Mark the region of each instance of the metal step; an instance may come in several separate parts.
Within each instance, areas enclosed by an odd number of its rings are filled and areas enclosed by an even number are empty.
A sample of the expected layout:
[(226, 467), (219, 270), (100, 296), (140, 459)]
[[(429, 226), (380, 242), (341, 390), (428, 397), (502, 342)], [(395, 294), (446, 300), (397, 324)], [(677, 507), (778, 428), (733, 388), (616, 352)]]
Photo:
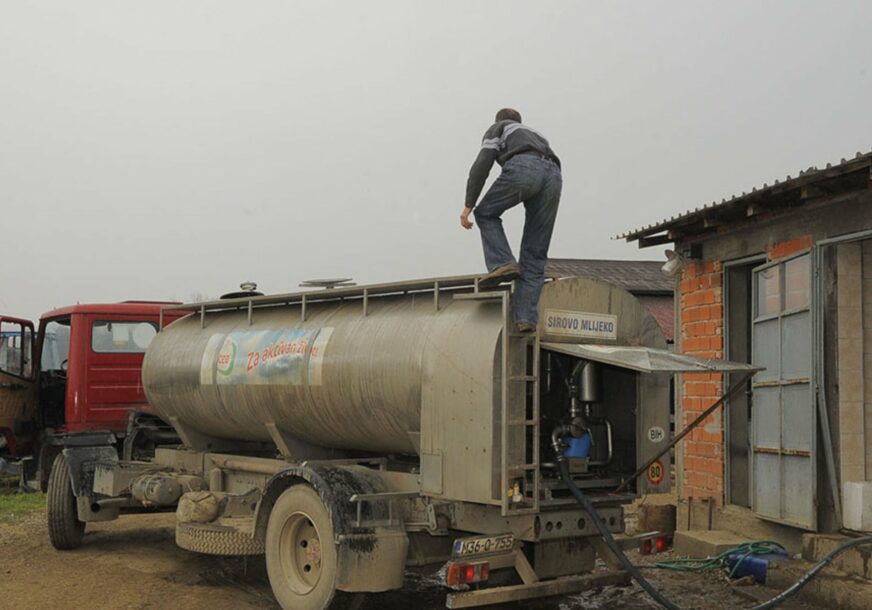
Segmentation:
[(534, 419), (520, 420), (516, 419), (514, 420), (509, 420), (507, 425), (514, 426), (535, 426), (540, 422)]
[(626, 571), (616, 570), (578, 576), (570, 576), (518, 585), (502, 586), (449, 593), (446, 602), (446, 609), (469, 608), (509, 602), (514, 603), (528, 599), (537, 599), (548, 596), (575, 594), (587, 590), (599, 589), (611, 585), (624, 586), (630, 583), (630, 576)]
[(531, 514), (537, 512), (531, 505), (530, 500), (531, 499), (525, 498), (525, 500), (521, 502), (512, 504), (514, 508), (509, 510), (509, 515), (515, 516), (516, 515)]
[(538, 381), (538, 376), (534, 375), (519, 375), (517, 376), (511, 376), (507, 379), (510, 381), (519, 382), (534, 382)]

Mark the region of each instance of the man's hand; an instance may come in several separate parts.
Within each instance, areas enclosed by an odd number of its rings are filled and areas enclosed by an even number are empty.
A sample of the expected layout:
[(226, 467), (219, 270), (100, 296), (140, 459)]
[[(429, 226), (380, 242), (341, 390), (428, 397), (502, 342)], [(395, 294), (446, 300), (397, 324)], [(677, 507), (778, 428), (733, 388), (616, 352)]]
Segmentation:
[(462, 227), (468, 230), (473, 228), (474, 224), (469, 220), (469, 216), (473, 209), (465, 206), (460, 216), (460, 221)]

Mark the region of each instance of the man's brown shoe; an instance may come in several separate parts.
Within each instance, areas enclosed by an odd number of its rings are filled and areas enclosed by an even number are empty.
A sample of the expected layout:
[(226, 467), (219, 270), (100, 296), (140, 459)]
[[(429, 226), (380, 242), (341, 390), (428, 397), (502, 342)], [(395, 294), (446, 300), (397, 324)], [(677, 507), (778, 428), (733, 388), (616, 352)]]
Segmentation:
[(535, 333), (537, 330), (537, 325), (530, 322), (523, 322), (516, 322), (516, 329), (518, 333), (523, 334)]
[(479, 283), (479, 287), (493, 287), (505, 282), (514, 280), (520, 277), (520, 268), (517, 262), (511, 262), (499, 267), (486, 275), (480, 278)]

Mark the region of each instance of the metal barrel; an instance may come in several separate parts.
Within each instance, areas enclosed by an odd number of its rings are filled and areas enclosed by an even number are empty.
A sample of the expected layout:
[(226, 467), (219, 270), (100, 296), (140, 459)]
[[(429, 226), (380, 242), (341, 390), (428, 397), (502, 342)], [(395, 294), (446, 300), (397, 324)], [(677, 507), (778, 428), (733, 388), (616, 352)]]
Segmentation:
[[(500, 372), (498, 360), (504, 315), (499, 300), (464, 300), (452, 298), (459, 291), (439, 293), (438, 283), (435, 291), (388, 294), (367, 299), (358, 292), (345, 297), (302, 305), (270, 301), (268, 297), (252, 297), (253, 309), (244, 307), (196, 313), (174, 322), (160, 332), (149, 346), (143, 365), (143, 385), (151, 407), (166, 420), (175, 419), (209, 437), (241, 441), (270, 441), (272, 429), (313, 445), (348, 450), (415, 453), (422, 424), (422, 405), (452, 400), (488, 410), (494, 403)], [(585, 342), (570, 328), (547, 329), (549, 321), (576, 312), (612, 313), (622, 316), (612, 341), (630, 345), (651, 344), (657, 324), (632, 295), (604, 282), (575, 278), (547, 283), (542, 296), (540, 330), (543, 340)], [(429, 406), (426, 418), (439, 416)]]
[(452, 348), (465, 352), (467, 358), (492, 362), (502, 322), (499, 309), (448, 297), (437, 312), (433, 297), (411, 294), (369, 299), (365, 316), (360, 299), (308, 305), (304, 322), (299, 305), (255, 309), (250, 325), (246, 311), (209, 313), (203, 321), (195, 314), (174, 322), (158, 334), (150, 345), (143, 366), (143, 382), (150, 405), (164, 418), (176, 417), (205, 435), (232, 440), (270, 441), (269, 424), (298, 439), (324, 447), (385, 452), (415, 452), (413, 436), (420, 430), (420, 416), (427, 352), (439, 346), (433, 338), (458, 333), (462, 337), (464, 328), (490, 329), (491, 341), (458, 341)]

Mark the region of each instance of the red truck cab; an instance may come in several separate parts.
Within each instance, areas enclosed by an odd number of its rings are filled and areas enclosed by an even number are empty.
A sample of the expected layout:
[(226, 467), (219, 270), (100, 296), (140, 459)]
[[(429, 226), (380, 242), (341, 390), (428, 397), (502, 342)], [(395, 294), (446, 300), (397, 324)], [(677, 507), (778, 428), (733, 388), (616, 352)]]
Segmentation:
[(113, 304), (79, 304), (53, 310), (41, 316), (37, 333), (30, 321), (4, 316), (0, 318), (0, 445), (6, 444), (0, 450), (17, 459), (33, 455), (35, 468), (46, 476), (54, 457), (70, 439), (88, 434), (111, 433), (120, 441), (124, 437), (131, 412), (150, 412), (141, 382), (141, 369), (145, 351), (160, 327), (185, 314), (175, 311), (160, 313), (167, 302), (126, 301)]

